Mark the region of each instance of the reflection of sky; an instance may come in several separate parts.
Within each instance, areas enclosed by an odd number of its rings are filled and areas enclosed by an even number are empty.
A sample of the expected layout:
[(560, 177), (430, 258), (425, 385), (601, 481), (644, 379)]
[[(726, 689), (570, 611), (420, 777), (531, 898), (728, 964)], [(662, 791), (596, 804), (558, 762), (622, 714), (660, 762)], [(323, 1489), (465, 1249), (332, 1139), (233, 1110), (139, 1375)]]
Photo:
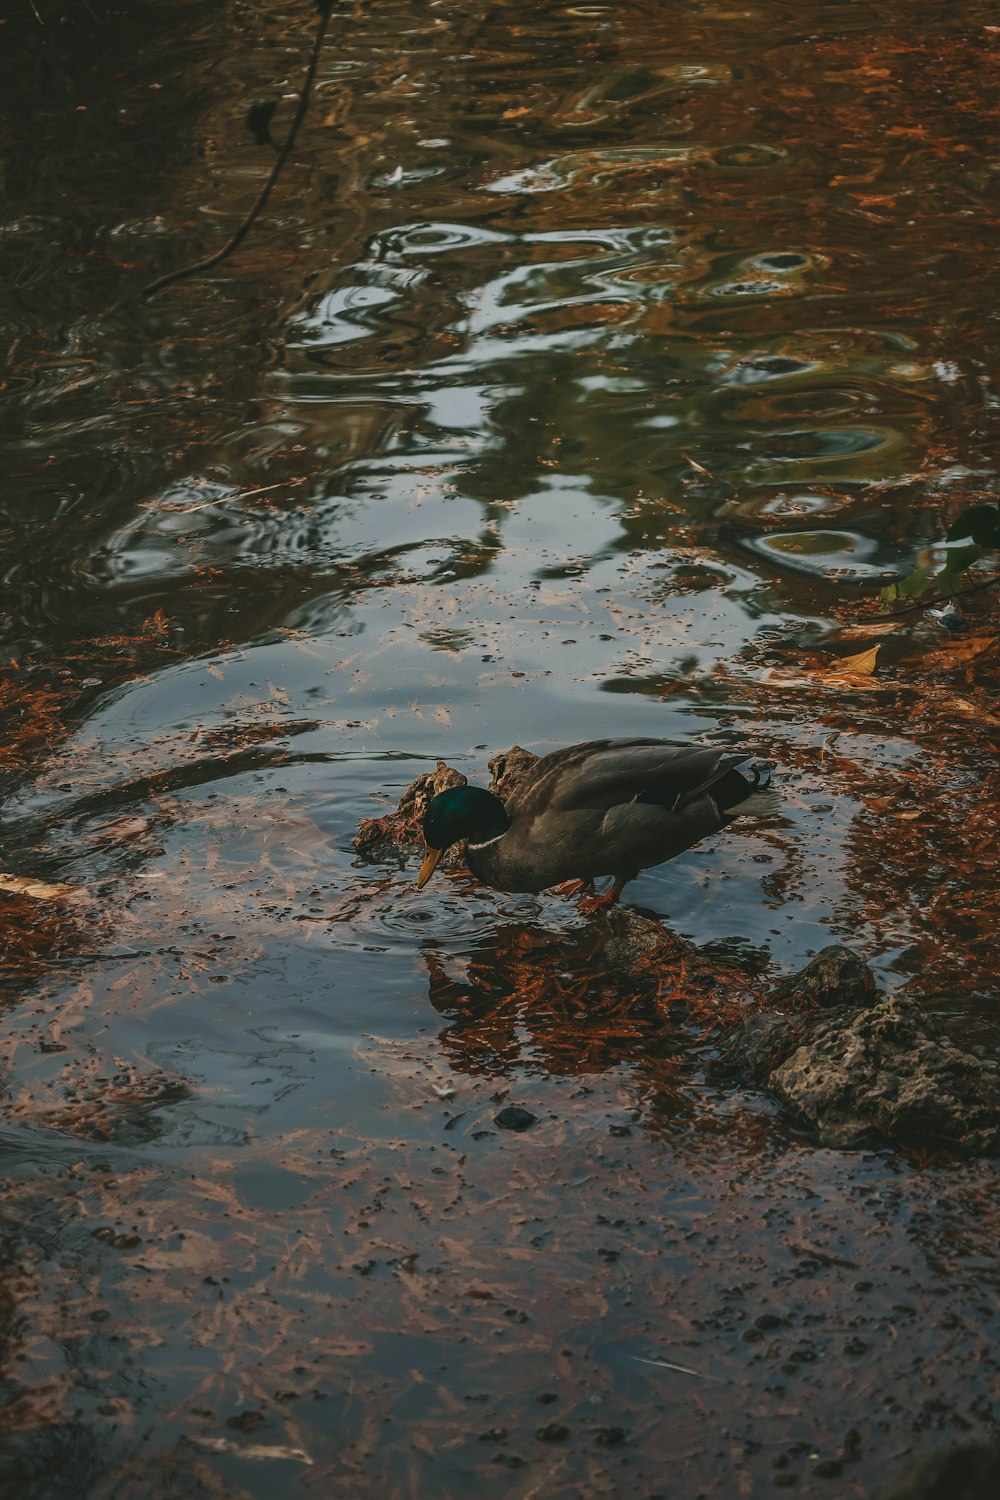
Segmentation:
[[(398, 407), (402, 419), (386, 446), (361, 458), (369, 472), (389, 464), (419, 473), (449, 461), (477, 473), (477, 491), (490, 485), (475, 465), (502, 461), (505, 501), (536, 485), (539, 463), (582, 475), (625, 505), (643, 488), (685, 506), (682, 482), (699, 463), (726, 489), (757, 493), (789, 485), (850, 485), (905, 461), (921, 388), (930, 374), (888, 340), (881, 352), (871, 334), (800, 332), (763, 340), (752, 329), (727, 337), (701, 327), (702, 309), (726, 300), (738, 316), (744, 300), (805, 299), (824, 278), (822, 258), (779, 249), (746, 257), (707, 254), (703, 243), (664, 226), (508, 233), (448, 222), (419, 222), (383, 231), (370, 242), (371, 258), (346, 270), (344, 283), (312, 301), (293, 325), (280, 396), (291, 410), (326, 401), (332, 423), (346, 387), (355, 401), (361, 388)], [(448, 332), (446, 349), (412, 331), (432, 318), (438, 335)], [(556, 437), (559, 452), (539, 451)], [(545, 423), (559, 433), (533, 431)]]

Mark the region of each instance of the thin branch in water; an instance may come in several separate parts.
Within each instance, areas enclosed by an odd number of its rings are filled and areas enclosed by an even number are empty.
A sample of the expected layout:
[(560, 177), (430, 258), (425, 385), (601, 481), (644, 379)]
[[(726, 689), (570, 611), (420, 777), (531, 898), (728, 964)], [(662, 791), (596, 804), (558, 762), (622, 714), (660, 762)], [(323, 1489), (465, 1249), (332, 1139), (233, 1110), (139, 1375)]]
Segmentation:
[(634, 1355), (631, 1358), (636, 1362), (685, 1374), (717, 1383), (728, 1383), (721, 1378), (706, 1374), (680, 1364), (657, 1359), (651, 1359), (640, 1356)]
[[(693, 470), (705, 477), (710, 478), (715, 478), (711, 471), (693, 459), (683, 451), (681, 455)], [(723, 479), (722, 483), (727, 483)]]
[(221, 250), (199, 261), (163, 276), (145, 287), (140, 294), (145, 301), (163, 288), (216, 266), (234, 252), (245, 238), (265, 206), (291, 151), (307, 111), (313, 83), (332, 10), (333, 0), (317, 0), (320, 18), (296, 113), (286, 139), (276, 159), (271, 172), (257, 199), (241, 225)]
[(306, 475), (295, 478), (279, 481), (272, 484), (241, 492), (219, 496), (214, 499), (191, 506), (182, 508), (176, 513), (181, 514), (192, 514), (201, 510), (223, 504), (237, 502), (258, 496), (281, 488), (298, 486), (305, 482)]

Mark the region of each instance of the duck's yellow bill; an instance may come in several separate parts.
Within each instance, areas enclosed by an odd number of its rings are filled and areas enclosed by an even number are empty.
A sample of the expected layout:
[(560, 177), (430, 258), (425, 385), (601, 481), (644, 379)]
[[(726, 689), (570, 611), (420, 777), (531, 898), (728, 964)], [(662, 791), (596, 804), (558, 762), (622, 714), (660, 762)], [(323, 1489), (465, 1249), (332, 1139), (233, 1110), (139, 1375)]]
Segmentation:
[(417, 880), (417, 888), (421, 889), (431, 877), (444, 851), (440, 849), (425, 847), (425, 856)]

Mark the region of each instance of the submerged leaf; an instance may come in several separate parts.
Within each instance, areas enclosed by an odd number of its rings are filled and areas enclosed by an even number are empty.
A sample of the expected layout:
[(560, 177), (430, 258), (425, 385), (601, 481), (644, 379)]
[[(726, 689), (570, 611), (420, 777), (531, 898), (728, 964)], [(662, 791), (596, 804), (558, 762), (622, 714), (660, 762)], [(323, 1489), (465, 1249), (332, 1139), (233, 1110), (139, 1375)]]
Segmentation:
[(38, 900), (54, 900), (80, 896), (84, 894), (81, 888), (61, 883), (49, 883), (25, 877), (20, 877), (4, 872), (0, 874), (0, 890), (11, 892), (15, 894), (28, 896)]
[(955, 639), (942, 641), (936, 649), (926, 654), (924, 658), (924, 665), (945, 668), (969, 662), (997, 645), (994, 636), (966, 636)]
[(242, 1443), (215, 1436), (194, 1433), (188, 1435), (188, 1441), (216, 1453), (234, 1455), (243, 1460), (258, 1461), (272, 1460), (295, 1461), (311, 1466), (313, 1461), (304, 1449), (290, 1445)]
[(904, 621), (888, 621), (882, 618), (870, 621), (859, 621), (840, 627), (837, 633), (843, 639), (869, 638), (875, 636), (882, 636), (904, 628)]

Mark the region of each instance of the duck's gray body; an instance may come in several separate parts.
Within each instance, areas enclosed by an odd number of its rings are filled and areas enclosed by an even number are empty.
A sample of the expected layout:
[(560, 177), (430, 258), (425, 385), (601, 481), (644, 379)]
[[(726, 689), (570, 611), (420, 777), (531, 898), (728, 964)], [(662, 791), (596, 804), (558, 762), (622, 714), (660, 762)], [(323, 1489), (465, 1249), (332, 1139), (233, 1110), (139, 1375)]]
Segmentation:
[(745, 754), (700, 747), (677, 747), (661, 740), (634, 738), (585, 742), (545, 755), (531, 768), (526, 781), (505, 806), (511, 828), (489, 842), (467, 844), (466, 857), (470, 870), (487, 884), (507, 892), (536, 892), (572, 880), (612, 875), (621, 885), (644, 869), (665, 862), (726, 825), (741, 812), (764, 813), (777, 811), (779, 796), (768, 790), (769, 768)]

